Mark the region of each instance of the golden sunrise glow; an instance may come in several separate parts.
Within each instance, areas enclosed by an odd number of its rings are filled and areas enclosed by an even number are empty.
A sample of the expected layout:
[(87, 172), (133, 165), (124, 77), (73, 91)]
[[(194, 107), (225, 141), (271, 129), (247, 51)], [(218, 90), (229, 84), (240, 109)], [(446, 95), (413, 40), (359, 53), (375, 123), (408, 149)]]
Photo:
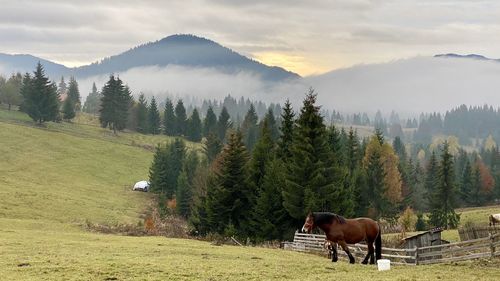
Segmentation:
[(297, 73), (302, 76), (304, 76), (323, 73), (330, 70), (327, 66), (315, 65), (310, 62), (304, 57), (299, 55), (289, 54), (270, 52), (261, 52), (252, 54), (255, 59), (264, 64), (271, 66), (278, 66), (290, 71)]

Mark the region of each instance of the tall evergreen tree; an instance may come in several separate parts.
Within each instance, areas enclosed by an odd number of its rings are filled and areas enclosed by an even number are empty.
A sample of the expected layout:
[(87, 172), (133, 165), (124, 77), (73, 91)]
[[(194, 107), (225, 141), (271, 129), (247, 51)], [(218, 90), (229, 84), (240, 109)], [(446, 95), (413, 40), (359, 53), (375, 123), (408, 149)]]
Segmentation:
[(144, 94), (140, 93), (137, 106), (136, 116), (137, 122), (137, 126), (136, 130), (141, 133), (147, 133), (148, 131), (149, 126), (148, 117), (148, 105), (146, 100)]
[(68, 91), (67, 85), (65, 81), (64, 76), (61, 76), (61, 79), (58, 85), (58, 87), (57, 91), (59, 95), (59, 96), (63, 96), (63, 95), (67, 94), (67, 89)]
[(287, 183), (283, 192), (284, 206), (290, 215), (295, 219), (297, 224), (302, 220), (308, 211), (331, 211), (348, 216), (352, 214), (352, 202), (347, 197), (347, 193), (344, 189), (343, 180), (345, 175), (344, 171), (335, 165), (328, 142), (327, 134), (323, 119), (319, 112), (319, 107), (315, 105), (316, 99), (316, 95), (311, 88), (304, 101), (300, 116), (296, 123), (296, 127), (290, 151), (292, 155), (288, 163), (288, 168)]
[(132, 98), (129, 89), (123, 85), (123, 81), (111, 74), (110, 78), (101, 91), (102, 95), (101, 101), (100, 118), (101, 126), (104, 128), (108, 127), (116, 133), (117, 130), (123, 130), (127, 123), (129, 109)]
[(455, 213), (456, 203), (456, 191), (453, 156), (449, 153), (449, 145), (447, 141), (445, 141), (441, 150), (441, 157), (437, 177), (437, 183), (435, 191), (432, 194), (430, 205), (431, 210), (430, 219), (431, 224), (435, 226), (441, 226), (447, 228), (456, 228), (460, 220), (460, 216)]
[(246, 150), (242, 142), (242, 138), (239, 132), (229, 134), (228, 142), (223, 151), (220, 159), (219, 168), (215, 175), (215, 184), (209, 187), (207, 191), (207, 208), (208, 222), (210, 227), (213, 232), (237, 235), (241, 237), (247, 236), (251, 230), (250, 221), (250, 213), (253, 208), (251, 204), (251, 191), (246, 181), (247, 177), (246, 168), (248, 157)]
[(437, 158), (435, 153), (434, 150), (431, 154), (427, 167), (426, 171), (425, 188), (425, 196), (428, 201), (430, 201), (432, 196), (432, 195), (436, 189), (437, 182), (438, 166)]
[(267, 121), (267, 123), (270, 129), (272, 141), (275, 142), (279, 139), (280, 134), (277, 122), (272, 107), (269, 107), (269, 108), (262, 122), (261, 123), (261, 127), (264, 123), (264, 121)]
[(289, 100), (287, 100), (284, 105), (281, 117), (282, 119), (280, 130), (281, 131), (281, 135), (278, 142), (278, 156), (286, 162), (286, 159), (289, 159), (292, 155), (291, 150), (290, 150), (293, 138), (295, 112), (294, 114), (293, 109)]
[(213, 162), (221, 151), (222, 149), (222, 143), (215, 134), (211, 133), (210, 132), (206, 138), (204, 145), (204, 151), (207, 158), (209, 164)]
[(202, 127), (201, 120), (199, 116), (198, 110), (195, 108), (193, 111), (191, 116), (188, 120), (188, 126), (187, 135), (188, 139), (194, 142), (200, 142), (202, 138)]
[(49, 81), (45, 74), (43, 67), (39, 61), (32, 77), (26, 74), (21, 91), (24, 100), (22, 106), (23, 111), (27, 113), (32, 119), (40, 124), (47, 121), (56, 121), (59, 116), (59, 97), (57, 93), (57, 88), (55, 84)]
[(166, 135), (173, 136), (176, 134), (176, 120), (174, 111), (174, 107), (172, 101), (169, 99), (167, 99), (165, 104), (164, 115), (163, 125), (164, 127), (164, 131)]
[(150, 103), (148, 110), (148, 128), (149, 133), (155, 135), (160, 133), (161, 132), (160, 128), (161, 122), (160, 116), (155, 98), (153, 96)]
[(76, 80), (73, 76), (71, 76), (67, 93), (67, 100), (68, 98), (70, 99), (75, 111), (80, 111), (81, 107), (81, 99), (77, 81)]
[(68, 120), (68, 121), (72, 119), (76, 116), (75, 107), (75, 106), (71, 98), (67, 97), (64, 102), (62, 111), (63, 113), (63, 119)]
[(217, 134), (217, 118), (211, 106), (209, 106), (204, 120), (203, 127), (203, 136), (207, 138), (210, 133), (214, 134)]
[(92, 88), (92, 92), (90, 92), (86, 99), (83, 107), (83, 111), (87, 113), (94, 114), (94, 115), (98, 113), (100, 108), (100, 105), (101, 95), (97, 90), (97, 88), (94, 81)]
[(175, 110), (175, 116), (176, 126), (175, 124), (176, 130), (176, 135), (180, 136), (184, 136), (186, 135), (187, 125), (187, 117), (186, 110), (185, 108), (182, 100), (179, 100), (176, 105)]
[(466, 163), (465, 161), (465, 166), (462, 172), (461, 177), (460, 185), (461, 189), (460, 190), (460, 197), (462, 201), (463, 202), (468, 205), (471, 205), (473, 202), (473, 195), (474, 183), (476, 182), (474, 179), (473, 170), (469, 160), (467, 159)]
[(245, 116), (245, 117), (241, 126), (241, 130), (243, 135), (245, 147), (251, 152), (256, 142), (258, 137), (257, 126), (258, 118), (253, 105), (251, 105)]
[(230, 116), (225, 106), (224, 106), (219, 116), (217, 126), (217, 130), (218, 138), (222, 141), (224, 142), (226, 137), (226, 133), (229, 128), (231, 128), (232, 124), (230, 118)]
[(185, 218), (187, 218), (190, 214), (190, 203), (192, 195), (191, 190), (191, 186), (189, 183), (187, 174), (185, 170), (182, 170), (177, 179), (176, 202), (176, 210), (178, 214)]
[(268, 163), (273, 155), (274, 145), (273, 140), (272, 142), (271, 132), (266, 119), (265, 119), (261, 132), (261, 136), (258, 141), (252, 153), (252, 156), (249, 163), (250, 183), (253, 187), (256, 192), (261, 188), (263, 179), (265, 175), (267, 168)]

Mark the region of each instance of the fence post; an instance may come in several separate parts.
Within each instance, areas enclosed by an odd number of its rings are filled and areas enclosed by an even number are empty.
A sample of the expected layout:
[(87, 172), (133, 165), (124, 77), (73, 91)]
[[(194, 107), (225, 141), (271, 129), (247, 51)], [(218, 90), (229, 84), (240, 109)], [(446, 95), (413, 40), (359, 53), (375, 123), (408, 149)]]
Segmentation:
[(415, 265), (418, 265), (419, 264), (418, 260), (419, 262), (418, 258), (419, 260), (418, 254), (418, 250), (419, 250), (418, 246), (415, 246)]
[(495, 254), (495, 249), (494, 245), (495, 235), (494, 235), (490, 232), (489, 231), (490, 244), (491, 258), (494, 258)]

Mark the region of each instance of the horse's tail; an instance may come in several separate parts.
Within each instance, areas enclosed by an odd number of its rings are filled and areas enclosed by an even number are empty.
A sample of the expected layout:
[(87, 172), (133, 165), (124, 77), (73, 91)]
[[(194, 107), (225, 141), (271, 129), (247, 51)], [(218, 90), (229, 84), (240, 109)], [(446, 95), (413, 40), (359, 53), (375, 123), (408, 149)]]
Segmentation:
[(382, 258), (382, 246), (381, 233), (381, 229), (379, 224), (377, 224), (378, 226), (378, 233), (375, 242), (375, 250), (376, 260), (378, 260)]

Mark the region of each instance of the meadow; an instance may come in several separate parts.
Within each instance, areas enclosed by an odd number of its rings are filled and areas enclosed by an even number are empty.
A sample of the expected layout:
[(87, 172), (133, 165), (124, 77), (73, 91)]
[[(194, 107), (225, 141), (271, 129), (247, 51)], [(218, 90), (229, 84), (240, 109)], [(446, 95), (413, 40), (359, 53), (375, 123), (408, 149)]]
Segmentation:
[[(42, 127), (33, 125), (27, 116), (22, 113), (0, 109), (0, 280), (315, 280), (324, 279), (347, 280), (500, 280), (500, 259), (486, 260), (429, 266), (395, 267), (389, 272), (378, 272), (375, 266), (351, 265), (344, 261), (334, 264), (324, 257), (275, 249), (254, 247), (216, 246), (204, 241), (158, 237), (136, 237), (95, 233), (84, 229), (85, 222), (108, 224), (122, 223), (140, 224), (152, 198), (150, 194), (130, 191), (133, 183), (148, 177), (148, 171), (153, 155), (151, 149), (158, 142), (172, 141), (167, 136), (148, 136), (125, 132), (115, 135), (108, 130), (99, 128), (91, 118), (84, 116), (71, 123), (49, 123)], [(484, 215), (493, 209), (466, 209), (462, 218), (483, 220)], [(201, 149), (199, 144), (188, 143), (190, 149)]]

